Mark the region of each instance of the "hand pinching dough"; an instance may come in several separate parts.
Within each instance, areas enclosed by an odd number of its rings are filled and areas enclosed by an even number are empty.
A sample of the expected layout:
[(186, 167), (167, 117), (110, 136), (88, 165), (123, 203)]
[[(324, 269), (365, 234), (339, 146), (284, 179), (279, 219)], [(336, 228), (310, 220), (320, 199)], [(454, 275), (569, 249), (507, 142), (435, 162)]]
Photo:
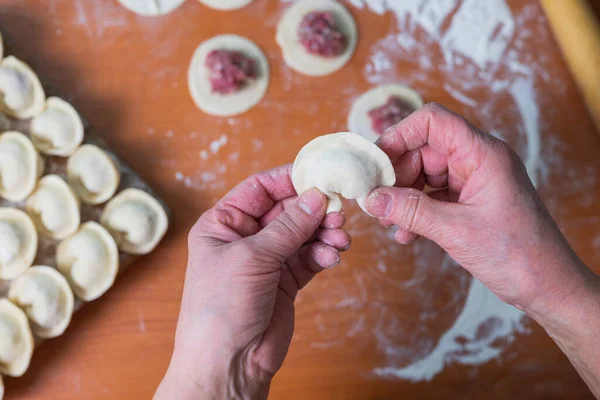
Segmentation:
[(368, 195), (373, 189), (383, 186), (393, 186), (396, 180), (393, 166), (387, 155), (373, 143), (354, 133), (343, 132), (318, 137), (304, 146), (297, 156), (293, 166), (292, 177), (293, 185), (299, 195), (314, 186), (324, 193), (329, 199), (327, 212), (341, 211), (342, 207), (340, 195), (347, 199), (356, 199), (360, 207), (366, 212), (364, 203)]
[(20, 201), (24, 199), (32, 192), (39, 177), (42, 173), (44, 168), (43, 160), (36, 151), (31, 141), (24, 134), (14, 131), (11, 131), (0, 134), (0, 196), (11, 201)]
[(354, 101), (348, 116), (348, 129), (353, 132), (358, 134), (373, 142), (377, 140), (382, 133), (389, 127), (394, 125), (424, 104), (420, 95), (416, 91), (409, 87), (401, 84), (383, 84), (366, 92)]
[(208, 114), (219, 116), (230, 116), (240, 114), (255, 106), (264, 96), (268, 88), (270, 76), (267, 58), (256, 44), (245, 38), (235, 35), (221, 35), (203, 42), (195, 51), (188, 72), (188, 82), (190, 93), (197, 107)]
[(185, 0), (118, 0), (120, 4), (130, 11), (143, 16), (161, 16), (170, 13), (183, 4)]
[(25, 312), (29, 319), (33, 333), (40, 338), (54, 338), (63, 334), (70, 323), (74, 308), (74, 295), (66, 279), (56, 269), (46, 266), (34, 266), (17, 279), (11, 283), (8, 296), (11, 301)]
[(34, 191), (27, 200), (26, 206), (26, 210), (33, 221), (38, 232), (47, 237), (58, 240), (63, 239), (76, 231), (80, 223), (80, 203), (72, 190), (64, 180), (57, 175), (48, 175), (40, 179)]
[(117, 246), (112, 236), (100, 225), (94, 222), (87, 222), (73, 235), (61, 242), (57, 247), (56, 260), (59, 271), (67, 278), (76, 296), (85, 301), (92, 301), (102, 296), (106, 291), (112, 287), (115, 281), (119, 267), (119, 256)]
[(65, 157), (71, 155), (82, 142), (84, 135), (84, 129), (82, 121), (78, 113), (70, 104), (59, 98), (55, 97), (49, 97), (46, 101), (45, 110), (31, 121), (31, 139), (37, 149), (41, 152), (45, 154)]
[(44, 109), (45, 93), (37, 76), (27, 64), (12, 56), (8, 56), (0, 62), (0, 110), (12, 117), (19, 119), (25, 119), (30, 118), (40, 113)]
[(136, 189), (126, 189), (111, 200), (106, 206), (100, 218), (102, 224), (113, 236), (120, 250), (130, 254), (142, 255), (151, 252), (164, 235), (168, 227), (168, 218), (161, 204), (146, 192)]
[(14, 377), (20, 377), (25, 373), (29, 366), (34, 346), (34, 341), (28, 321), (27, 317), (23, 311), (6, 299), (0, 299), (0, 373)]
[(348, 10), (340, 3), (334, 0), (298, 0), (287, 9), (277, 28), (276, 39), (282, 51), (284, 60), (289, 67), (302, 74), (310, 76), (321, 76), (328, 75), (340, 69), (349, 62), (356, 48), (358, 37), (358, 31), (354, 19)]
[(202, 3), (211, 8), (219, 10), (230, 10), (242, 8), (248, 5), (255, 0), (198, 0)]
[(28, 215), (24, 212), (16, 208), (2, 207), (0, 210), (0, 280), (12, 280), (20, 275), (31, 266), (36, 255), (38, 244), (38, 236), (33, 223)]
[(110, 199), (115, 193), (119, 185), (120, 179), (120, 173), (116, 165), (106, 152), (96, 146), (87, 144), (80, 147), (69, 159), (67, 165), (67, 177), (69, 185), (84, 203), (94, 205), (103, 203)]

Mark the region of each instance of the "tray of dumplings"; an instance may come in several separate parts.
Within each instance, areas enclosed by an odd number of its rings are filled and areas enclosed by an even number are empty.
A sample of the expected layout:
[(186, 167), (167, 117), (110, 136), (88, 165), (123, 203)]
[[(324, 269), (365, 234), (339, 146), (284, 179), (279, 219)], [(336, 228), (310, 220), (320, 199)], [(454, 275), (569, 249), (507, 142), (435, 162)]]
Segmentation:
[[(58, 337), (68, 328), (73, 313), (86, 303), (98, 299), (110, 289), (119, 275), (138, 257), (153, 251), (168, 229), (170, 215), (166, 206), (137, 174), (123, 163), (106, 145), (98, 133), (86, 123), (69, 103), (58, 97), (48, 96), (38, 77), (26, 62), (12, 55), (6, 55), (0, 34), (0, 375), (21, 377), (28, 368), (35, 346), (43, 340)], [(4, 391), (0, 376), (0, 400)]]

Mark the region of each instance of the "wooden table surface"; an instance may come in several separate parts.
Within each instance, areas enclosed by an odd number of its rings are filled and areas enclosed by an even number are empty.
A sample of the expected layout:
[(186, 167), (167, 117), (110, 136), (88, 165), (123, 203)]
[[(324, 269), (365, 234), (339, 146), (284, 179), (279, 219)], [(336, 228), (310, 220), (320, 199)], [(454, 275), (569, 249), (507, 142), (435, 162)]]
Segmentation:
[[(600, 257), (600, 156), (600, 141), (535, 0), (509, 1), (515, 26), (506, 51), (496, 63), (479, 72), (448, 58), (417, 27), (399, 24), (392, 13), (383, 14), (348, 6), (358, 21), (360, 36), (358, 50), (350, 65), (328, 79), (302, 77), (283, 65), (273, 34), (285, 3), (278, 0), (259, 0), (245, 9), (224, 14), (190, 0), (170, 16), (143, 19), (127, 11), (112, 0), (3, 0), (0, 6), (0, 28), (7, 42), (17, 44), (27, 52), (33, 68), (97, 127), (112, 147), (156, 189), (174, 211), (174, 223), (163, 244), (131, 269), (104, 298), (81, 311), (64, 337), (44, 343), (36, 352), (26, 377), (6, 380), (8, 399), (150, 398), (166, 370), (171, 353), (186, 264), (186, 234), (197, 218), (231, 187), (251, 173), (292, 161), (302, 145), (317, 135), (345, 130), (346, 116), (353, 98), (378, 82), (403, 81), (417, 88), (427, 101), (439, 101), (506, 139), (526, 158), (538, 151), (541, 160), (530, 165), (542, 196), (579, 255), (598, 272)], [(473, 283), (467, 273), (455, 266), (433, 245), (425, 241), (406, 247), (394, 245), (386, 231), (349, 204), (349, 228), (353, 236), (353, 247), (338, 268), (322, 274), (298, 299), (296, 332), (289, 355), (272, 388), (272, 399), (513, 398), (525, 399), (591, 398), (590, 393), (560, 351), (537, 324), (525, 317), (500, 329), (486, 318), (474, 337), (451, 338), (454, 343), (472, 343), (475, 354), (445, 354), (439, 372), (411, 380), (399, 378), (404, 368), (428, 356), (461, 313)], [(218, 33), (237, 33), (258, 42), (271, 60), (272, 82), (265, 100), (252, 111), (235, 118), (212, 118), (197, 111), (187, 91), (187, 67), (193, 51), (200, 42)], [(388, 45), (391, 32), (415, 38), (409, 50)], [(484, 363), (481, 352), (491, 349), (497, 353)], [(529, 102), (519, 103), (519, 96), (529, 96)], [(530, 141), (539, 139), (539, 150)], [(443, 67), (455, 62), (453, 71)], [(491, 331), (495, 341), (486, 343)]]

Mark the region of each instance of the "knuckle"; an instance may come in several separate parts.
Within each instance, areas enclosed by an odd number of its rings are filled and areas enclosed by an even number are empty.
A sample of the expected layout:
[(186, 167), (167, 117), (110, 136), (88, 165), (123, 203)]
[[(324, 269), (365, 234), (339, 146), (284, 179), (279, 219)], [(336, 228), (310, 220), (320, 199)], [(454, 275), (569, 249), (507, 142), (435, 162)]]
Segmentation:
[(284, 212), (280, 217), (275, 220), (271, 222), (274, 234), (280, 237), (284, 237), (295, 241), (301, 239), (304, 235), (304, 230), (295, 216), (289, 212)]
[(413, 189), (409, 189), (406, 194), (405, 203), (398, 212), (397, 224), (404, 229), (413, 232), (422, 219), (422, 212), (424, 200), (423, 194), (417, 190)]

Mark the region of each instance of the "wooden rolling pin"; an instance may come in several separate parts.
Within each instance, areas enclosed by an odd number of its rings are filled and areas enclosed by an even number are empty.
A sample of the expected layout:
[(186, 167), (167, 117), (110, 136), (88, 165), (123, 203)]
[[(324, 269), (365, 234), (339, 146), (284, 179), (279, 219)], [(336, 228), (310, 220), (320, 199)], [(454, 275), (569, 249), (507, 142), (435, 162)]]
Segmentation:
[(599, 133), (600, 133), (600, 26), (587, 0), (540, 0), (556, 39), (564, 55), (566, 61), (581, 91)]

